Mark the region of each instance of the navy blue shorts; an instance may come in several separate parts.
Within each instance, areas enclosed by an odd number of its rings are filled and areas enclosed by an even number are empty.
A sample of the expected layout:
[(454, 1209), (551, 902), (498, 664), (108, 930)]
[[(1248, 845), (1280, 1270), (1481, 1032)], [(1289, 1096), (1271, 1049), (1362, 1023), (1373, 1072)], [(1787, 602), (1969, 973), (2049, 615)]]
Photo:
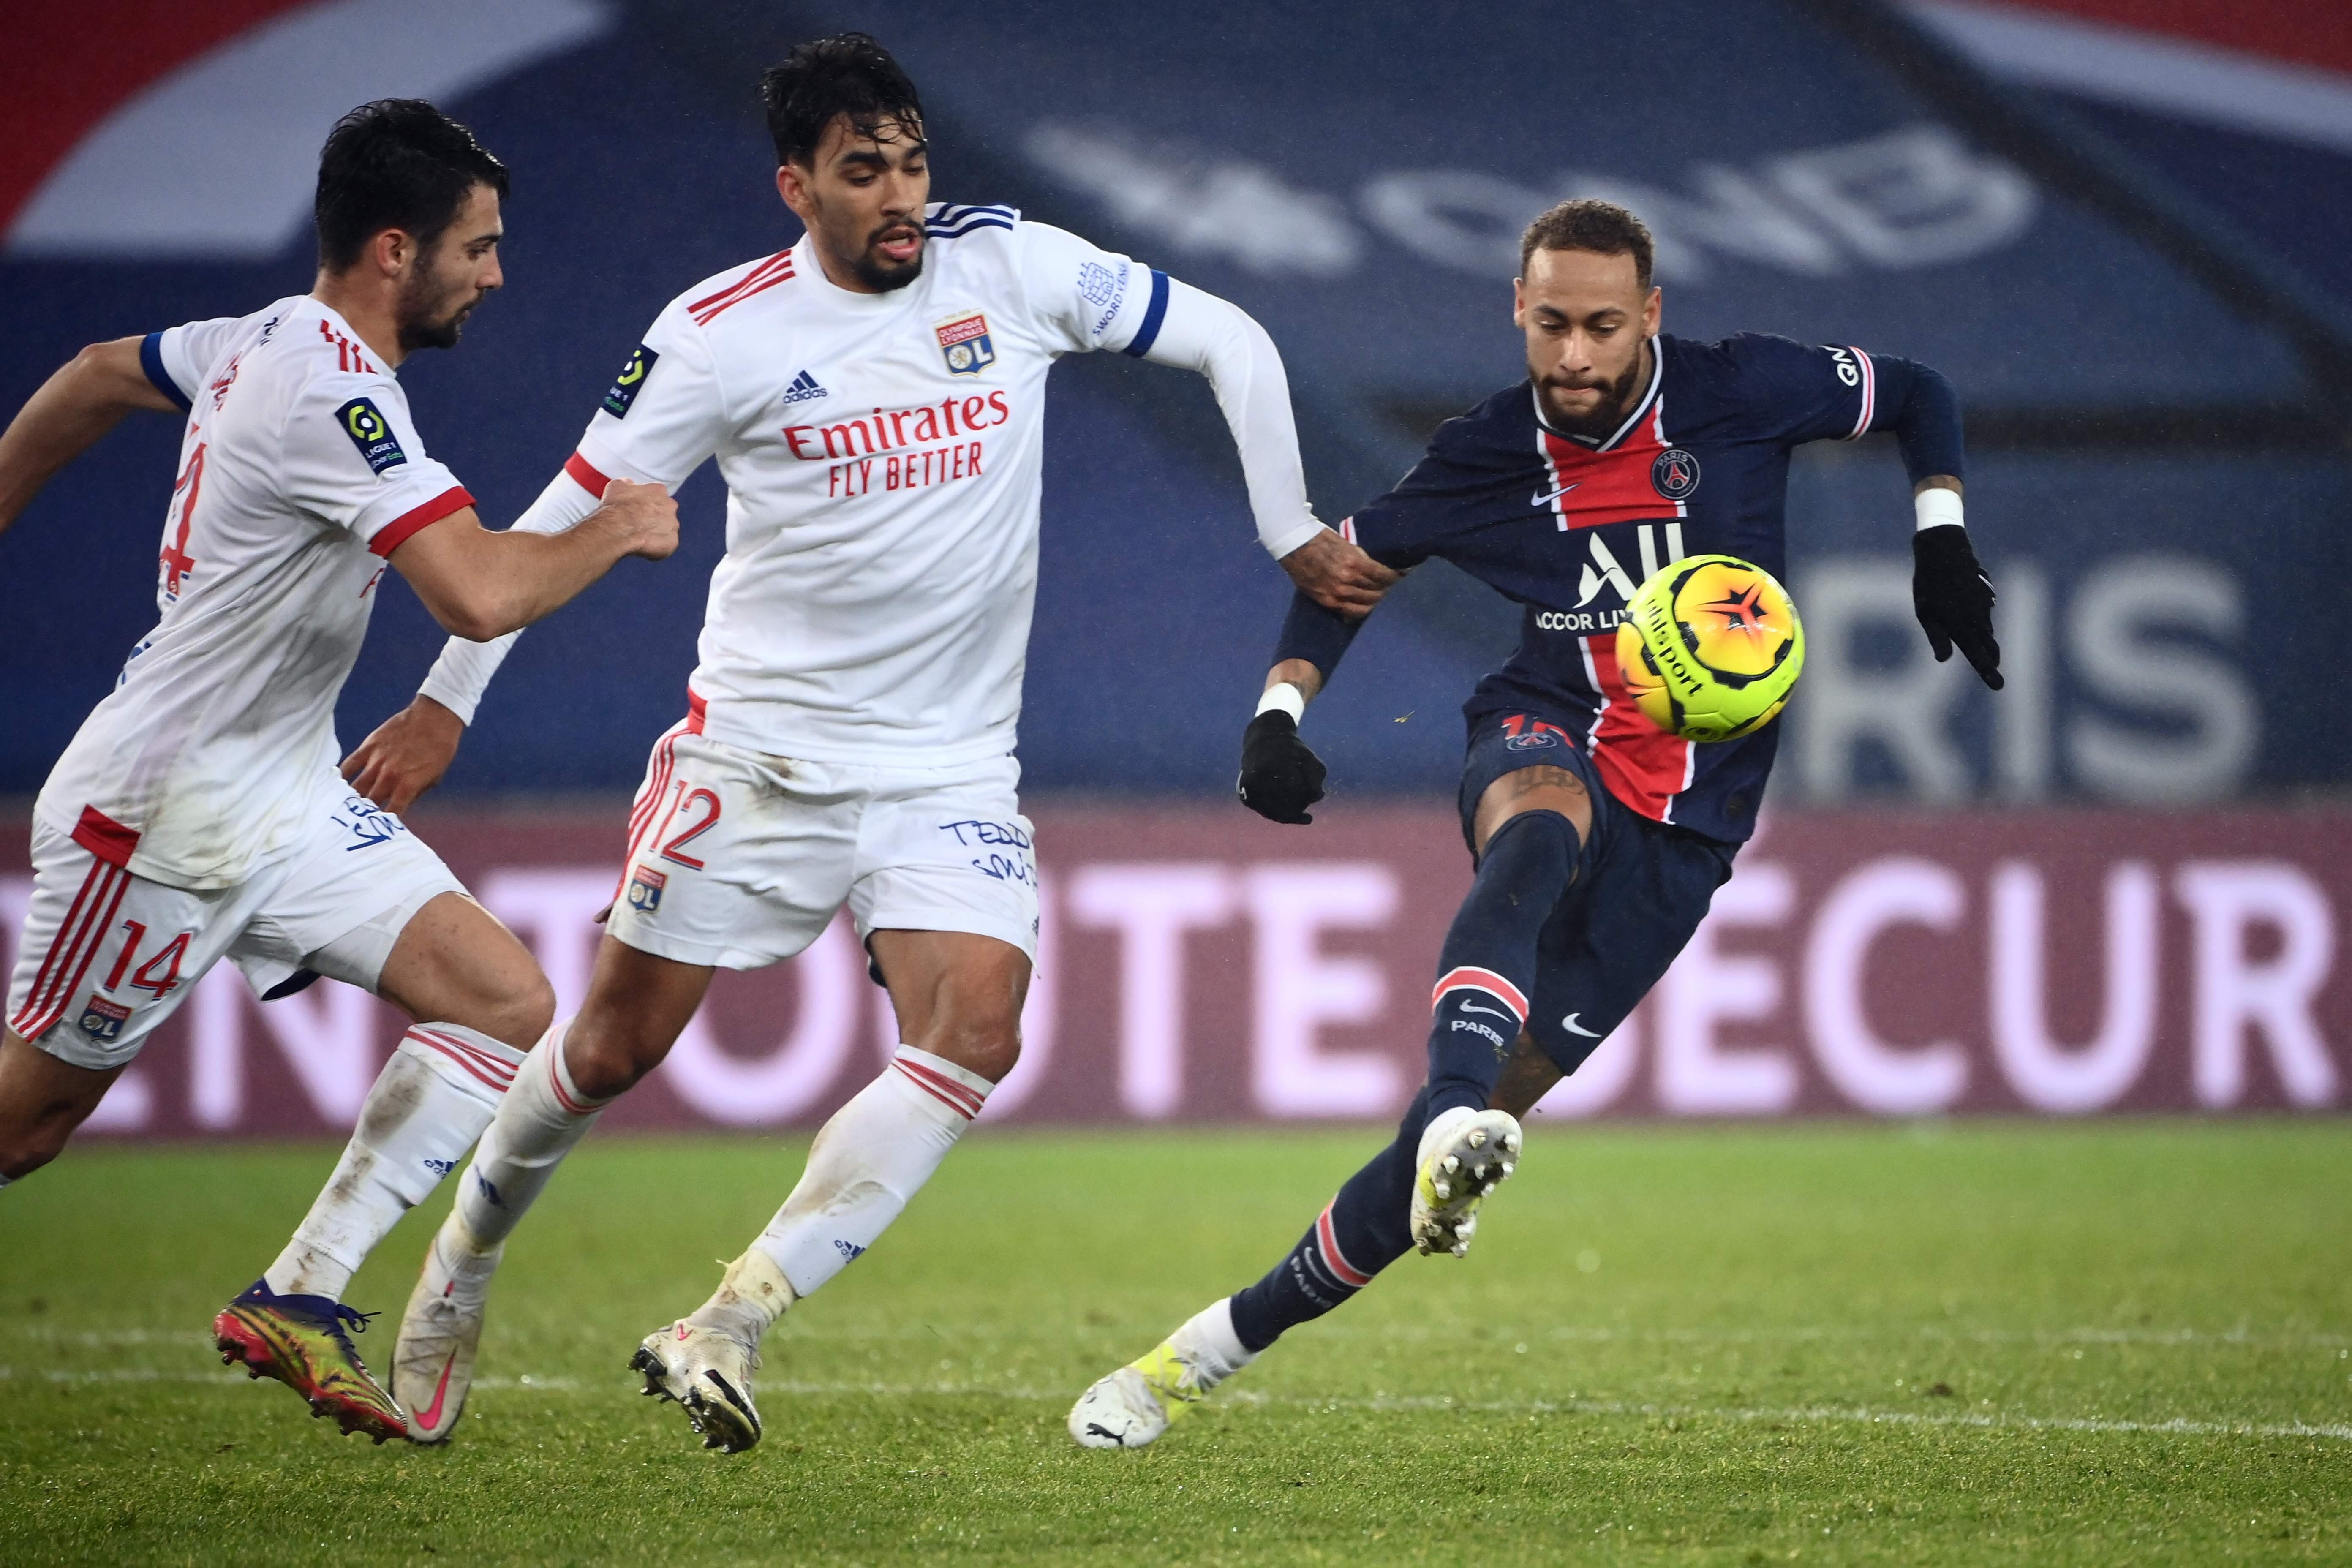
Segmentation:
[(1643, 816), (1616, 801), (1567, 730), (1531, 715), (1497, 713), (1478, 720), (1468, 744), (1458, 803), (1465, 845), (1474, 845), (1477, 803), (1493, 782), (1511, 772), (1532, 766), (1562, 767), (1582, 781), (1593, 805), (1593, 822), (1582, 850), (1580, 872), (1538, 935), (1538, 966), (1528, 1027), (1535, 1041), (1564, 1073), (1572, 1073), (1663, 976), (1707, 911), (1714, 891), (1729, 878), (1738, 846)]

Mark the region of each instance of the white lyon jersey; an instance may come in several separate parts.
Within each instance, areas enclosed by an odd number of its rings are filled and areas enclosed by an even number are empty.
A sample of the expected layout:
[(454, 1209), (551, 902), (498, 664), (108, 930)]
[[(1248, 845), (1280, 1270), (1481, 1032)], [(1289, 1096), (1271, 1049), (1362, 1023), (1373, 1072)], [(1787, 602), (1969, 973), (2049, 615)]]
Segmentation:
[(677, 487), (713, 455), (728, 487), (727, 553), (713, 575), (689, 699), (709, 736), (760, 753), (822, 762), (952, 765), (1013, 751), (1036, 575), (1046, 375), (1058, 354), (1108, 348), (1142, 355), (1156, 336), (1170, 298), (1167, 277), (1002, 206), (931, 206), (920, 277), (895, 292), (851, 293), (827, 280), (810, 241), (718, 275), (680, 295), (660, 316), (590, 423), (569, 471), (593, 494), (613, 476)]
[(422, 448), (400, 386), (335, 310), (299, 295), (245, 317), (198, 321), (150, 335), (142, 350), (149, 379), (189, 411), (177, 479), (165, 518), (158, 566), (159, 624), (131, 652), (114, 689), (95, 708), (49, 775), (37, 805), (43, 820), (106, 859), (152, 881), (194, 889), (233, 887), (299, 844), (318, 792), (337, 785), (333, 706), (361, 648), (385, 556), (421, 528), (472, 504), (472, 498)]

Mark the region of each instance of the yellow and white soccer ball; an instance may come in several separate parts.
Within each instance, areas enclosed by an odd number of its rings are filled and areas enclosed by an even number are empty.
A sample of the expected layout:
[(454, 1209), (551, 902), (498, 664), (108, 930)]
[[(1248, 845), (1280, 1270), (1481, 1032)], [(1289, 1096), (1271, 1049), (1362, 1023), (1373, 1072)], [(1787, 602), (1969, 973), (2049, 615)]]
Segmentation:
[(1616, 654), (1622, 676), (1642, 712), (1663, 730), (1696, 742), (1720, 742), (1752, 733), (1780, 713), (1802, 668), (1805, 637), (1790, 595), (1770, 574), (1749, 563), (1726, 555), (1696, 555), (1673, 562), (1656, 572), (1637, 590), (1617, 631)]

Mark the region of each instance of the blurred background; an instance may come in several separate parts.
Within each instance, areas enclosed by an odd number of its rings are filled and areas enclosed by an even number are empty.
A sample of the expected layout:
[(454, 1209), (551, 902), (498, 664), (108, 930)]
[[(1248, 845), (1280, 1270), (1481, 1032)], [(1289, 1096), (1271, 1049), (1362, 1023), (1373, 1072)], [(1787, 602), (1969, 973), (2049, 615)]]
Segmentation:
[[(1696, 337), (1759, 330), (1924, 359), (1955, 379), (1969, 408), (1969, 521), (2000, 590), (2006, 691), (1931, 661), (1910, 615), (1907, 484), (1886, 440), (1808, 448), (1790, 481), (1791, 582), (1811, 638), (1765, 829), (1676, 972), (1546, 1109), (1556, 1116), (2340, 1110), (2352, 1099), (2352, 990), (2337, 951), (2352, 881), (2352, 719), (2337, 664), (2352, 478), (2352, 36), (2335, 0), (1643, 0), (1417, 5), (750, 5), (726, 0), (94, 1), (0, 16), (0, 412), (12, 410), (82, 343), (252, 308), (310, 285), (315, 152), (337, 115), (372, 97), (431, 97), (511, 166), (505, 288), (453, 353), (417, 356), (402, 374), (425, 438), (501, 524), (551, 476), (646, 322), (686, 285), (793, 239), (754, 97), (757, 71), (799, 38), (856, 26), (894, 49), (925, 94), (940, 200), (1010, 204), (1239, 301), (1269, 327), (1286, 358), (1317, 508), (1335, 521), (1391, 483), (1439, 421), (1522, 374), (1508, 300), (1519, 228), (1560, 196), (1601, 195), (1634, 207), (1658, 234), (1667, 330)], [(1313, 830), (1275, 829), (1229, 803), (1235, 753), (1288, 589), (1255, 543), (1230, 443), (1204, 383), (1112, 355), (1057, 368), (1022, 758), (1045, 883), (1046, 932), (1022, 1066), (990, 1114), (1078, 1121), (1385, 1116), (1419, 1079), (1423, 985), (1467, 871), (1451, 812), (1464, 696), (1515, 636), (1511, 610), (1442, 564), (1398, 590), (1307, 726), (1335, 783)], [(449, 777), (413, 820), (576, 999), (647, 745), (680, 714), (723, 504), (709, 468), (685, 487), (686, 545), (667, 563), (631, 563), (518, 646)], [(177, 430), (145, 417), (60, 476), (0, 544), (12, 634), (0, 641), (0, 956), (16, 937), (30, 796), (153, 616), (152, 563)], [(94, 1130), (127, 1135), (316, 1131), (348, 1124), (395, 1030), (375, 1003), (331, 984), (262, 1009), (224, 967), (109, 1100)], [(839, 927), (797, 962), (724, 983), (667, 1068), (617, 1114), (644, 1124), (809, 1125), (867, 1078), (894, 1029)], [(407, 700), (442, 639), (412, 595), (391, 589), (338, 717), (347, 746)]]

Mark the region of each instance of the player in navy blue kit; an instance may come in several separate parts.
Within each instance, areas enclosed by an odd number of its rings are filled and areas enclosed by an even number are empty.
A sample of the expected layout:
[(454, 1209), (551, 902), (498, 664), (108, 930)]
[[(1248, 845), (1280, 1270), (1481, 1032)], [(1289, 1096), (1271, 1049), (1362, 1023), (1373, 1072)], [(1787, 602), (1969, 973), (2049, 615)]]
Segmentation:
[[(2000, 688), (1992, 592), (1962, 525), (1963, 436), (1955, 389), (1931, 367), (1857, 349), (1745, 333), (1708, 345), (1661, 334), (1648, 230), (1621, 206), (1577, 200), (1547, 211), (1525, 233), (1515, 319), (1528, 339), (1528, 377), (1440, 427), (1423, 459), (1396, 488), (1342, 524), (1342, 532), (1388, 567), (1444, 558), (1522, 606), (1521, 645), (1465, 704), (1469, 742), (1458, 805), (1477, 874), (1443, 946), (1433, 994), (1428, 1077), (1390, 1145), (1349, 1180), (1289, 1255), (1258, 1283), (1202, 1310), (1146, 1356), (1094, 1384), (1070, 1414), (1071, 1435), (1086, 1447), (1140, 1447), (1289, 1328), (1335, 1309), (1409, 1249), (1465, 1253), (1481, 1200), (1514, 1169), (1525, 1112), (1623, 1020), (1688, 942), (1751, 832), (1778, 742), (1778, 721), (1735, 741), (1696, 745), (1656, 728), (1635, 708), (1615, 663), (1615, 630), (1639, 584), (1661, 565), (1691, 554), (1727, 553), (1784, 575), (1786, 481), (1791, 449), (1809, 441), (1893, 432), (1916, 489), (1914, 606), (1938, 660), (1958, 648), (1991, 689)], [(1241, 800), (1272, 821), (1303, 823), (1322, 794), (1323, 765), (1298, 735), (1298, 720), (1362, 625), (1297, 597), (1243, 750)]]

